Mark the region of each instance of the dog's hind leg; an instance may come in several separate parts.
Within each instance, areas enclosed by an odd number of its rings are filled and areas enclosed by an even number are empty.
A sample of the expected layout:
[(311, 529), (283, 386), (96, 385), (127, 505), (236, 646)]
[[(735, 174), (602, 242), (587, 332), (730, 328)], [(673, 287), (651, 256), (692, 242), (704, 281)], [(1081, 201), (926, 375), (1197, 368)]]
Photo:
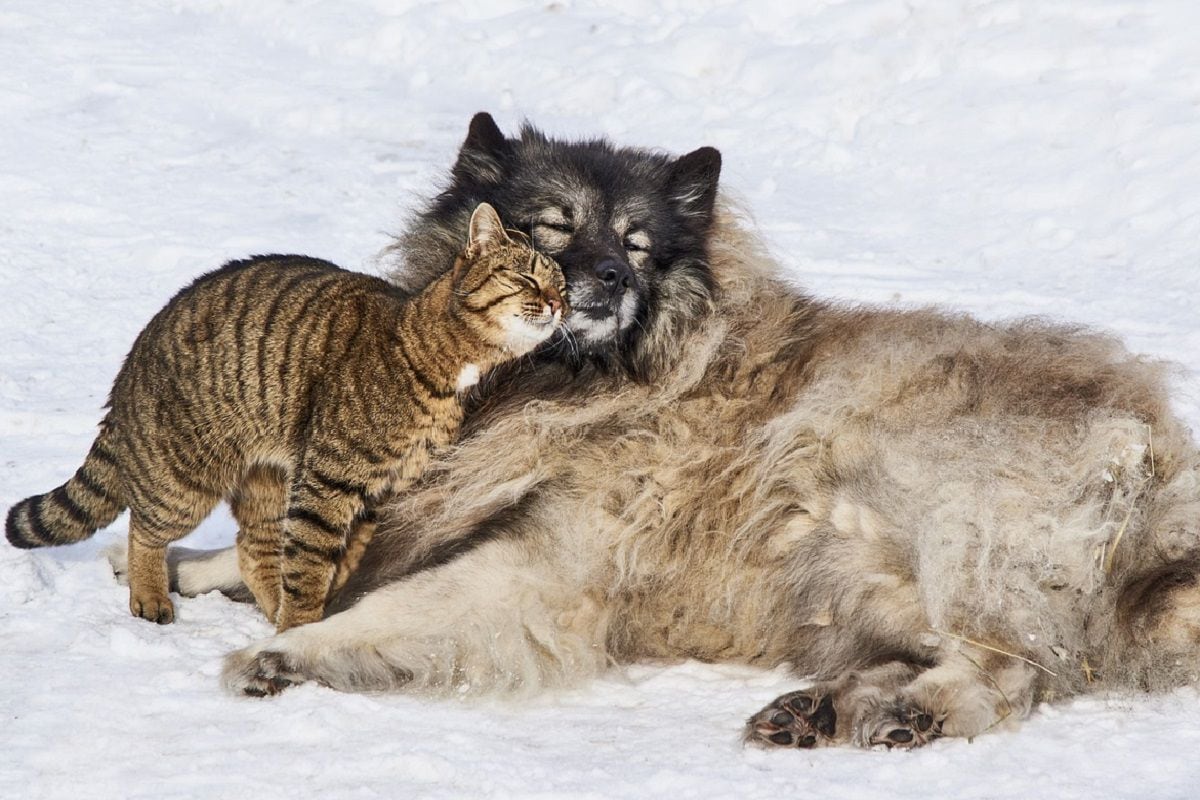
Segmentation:
[(919, 673), (920, 668), (907, 662), (895, 661), (881, 665), (849, 672), (835, 680), (819, 682), (810, 688), (783, 694), (748, 720), (744, 732), (745, 743), (771, 747), (796, 747), (805, 749), (851, 742), (860, 717), (892, 698)]
[(1032, 705), (1038, 675), (1034, 667), (1016, 658), (967, 645), (942, 649), (936, 665), (925, 670), (902, 661), (848, 673), (839, 679), (779, 697), (747, 722), (744, 737), (748, 744), (805, 748), (848, 743), (863, 747), (914, 748), (943, 736), (973, 737), (1005, 721), (1025, 718)]
[(923, 672), (886, 702), (879, 704), (858, 720), (854, 734), (854, 743), (864, 747), (882, 746), (907, 749), (923, 745), (940, 736), (971, 738), (985, 732), (1007, 720), (1017, 721), (1027, 716), (1032, 706), (1038, 674), (1034, 667), (1014, 657), (964, 645), (942, 656), (937, 666)]

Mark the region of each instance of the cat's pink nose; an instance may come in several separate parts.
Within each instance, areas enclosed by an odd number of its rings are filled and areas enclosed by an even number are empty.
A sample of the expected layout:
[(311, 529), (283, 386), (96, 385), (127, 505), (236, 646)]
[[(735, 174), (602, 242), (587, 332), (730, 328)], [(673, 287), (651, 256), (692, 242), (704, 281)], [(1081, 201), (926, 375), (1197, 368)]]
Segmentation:
[(562, 306), (562, 302), (560, 299), (553, 297), (546, 297), (545, 300), (548, 313), (552, 316), (557, 315), (561, 310)]

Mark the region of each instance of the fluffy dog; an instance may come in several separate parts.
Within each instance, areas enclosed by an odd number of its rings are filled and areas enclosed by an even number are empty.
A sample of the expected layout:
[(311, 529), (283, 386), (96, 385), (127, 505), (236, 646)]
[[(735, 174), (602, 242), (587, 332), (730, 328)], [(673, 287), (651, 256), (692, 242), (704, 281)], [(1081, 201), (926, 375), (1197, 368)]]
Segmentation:
[[(790, 665), (817, 684), (779, 699), (749, 719), (746, 740), (768, 746), (919, 746), (938, 736), (972, 736), (1027, 713), (1034, 701), (1101, 687), (1159, 688), (1196, 680), (1200, 660), (1200, 454), (1168, 406), (1162, 366), (1131, 355), (1106, 336), (1038, 321), (996, 326), (932, 310), (849, 309), (813, 298), (783, 281), (745, 222), (715, 195), (720, 156), (707, 147), (678, 159), (598, 142), (563, 142), (526, 128), (517, 139), (503, 136), (489, 116), (474, 118), (448, 188), (410, 227), (396, 281), (411, 290), (430, 280), (463, 235), (466, 209), (487, 200), (567, 269), (574, 335), (484, 386), (465, 442), (443, 457), (430, 478), (391, 505), (355, 579), (331, 604), (327, 618), (257, 643), (228, 657), (223, 680), (232, 691), (266, 695), (309, 679), (343, 690), (499, 691), (579, 682), (612, 664), (654, 657)], [(177, 576), (184, 591), (237, 587), (236, 562), (219, 552), (182, 560)]]

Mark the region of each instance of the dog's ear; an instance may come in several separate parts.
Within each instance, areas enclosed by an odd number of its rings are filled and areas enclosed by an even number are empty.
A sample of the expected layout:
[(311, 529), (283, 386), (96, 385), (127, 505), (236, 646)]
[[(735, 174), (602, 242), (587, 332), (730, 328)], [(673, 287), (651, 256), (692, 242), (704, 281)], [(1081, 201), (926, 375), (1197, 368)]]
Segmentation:
[(452, 172), (456, 181), (474, 183), (494, 183), (503, 180), (508, 159), (512, 152), (512, 145), (505, 137), (490, 114), (480, 111), (471, 120), (466, 138), (460, 150)]
[(713, 147), (702, 147), (679, 158), (671, 165), (667, 180), (667, 193), (682, 214), (706, 222), (711, 219), (715, 200), (721, 165), (721, 154)]

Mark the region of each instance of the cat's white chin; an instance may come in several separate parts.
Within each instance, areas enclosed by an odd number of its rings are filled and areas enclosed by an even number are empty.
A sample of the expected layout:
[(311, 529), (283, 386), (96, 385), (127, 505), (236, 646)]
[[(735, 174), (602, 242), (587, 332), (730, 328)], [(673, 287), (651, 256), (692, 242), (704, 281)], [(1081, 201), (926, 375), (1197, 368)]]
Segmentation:
[(514, 354), (523, 354), (529, 352), (552, 336), (557, 329), (560, 315), (556, 313), (553, 318), (549, 318), (544, 322), (532, 322), (520, 317), (510, 317), (505, 324), (505, 347)]

